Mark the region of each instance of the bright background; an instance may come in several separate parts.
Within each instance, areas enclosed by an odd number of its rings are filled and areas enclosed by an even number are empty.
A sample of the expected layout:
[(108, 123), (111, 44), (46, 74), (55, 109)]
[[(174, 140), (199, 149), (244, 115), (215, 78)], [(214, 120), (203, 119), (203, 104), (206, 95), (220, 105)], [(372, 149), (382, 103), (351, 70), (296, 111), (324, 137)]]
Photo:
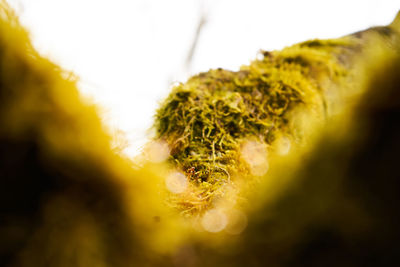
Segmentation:
[[(189, 75), (212, 68), (220, 67), (235, 70), (254, 59), (260, 49), (269, 50), (280, 49), (291, 44), (313, 38), (335, 38), (376, 25), (384, 25), (390, 23), (400, 8), (400, 0), (359, 0), (355, 1), (289, 0), (264, 1), (260, 0), (8, 0), (20, 16), (22, 22), (30, 31), (35, 46), (41, 53), (66, 69), (75, 72), (80, 78), (79, 86), (83, 94), (102, 106), (104, 120), (114, 132), (124, 131), (129, 145), (125, 151), (130, 157), (138, 154), (148, 138), (154, 114), (161, 100), (167, 96), (173, 82), (185, 82)], [(196, 43), (195, 37), (202, 17), (206, 21), (201, 30)], [(196, 44), (192, 59), (188, 62), (189, 55), (194, 42)]]

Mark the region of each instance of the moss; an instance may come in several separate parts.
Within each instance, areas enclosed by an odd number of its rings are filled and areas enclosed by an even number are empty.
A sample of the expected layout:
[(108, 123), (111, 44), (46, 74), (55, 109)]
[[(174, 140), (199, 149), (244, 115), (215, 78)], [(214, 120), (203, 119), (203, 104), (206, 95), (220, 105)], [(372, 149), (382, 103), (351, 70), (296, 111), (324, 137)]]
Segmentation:
[(241, 158), (241, 147), (246, 140), (253, 138), (266, 145), (271, 145), (278, 136), (286, 136), (295, 143), (302, 144), (302, 131), (292, 118), (294, 113), (299, 112), (308, 113), (320, 120), (327, 116), (327, 101), (323, 83), (328, 79), (330, 84), (339, 84), (348, 73), (345, 62), (340, 62), (338, 56), (352, 55), (359, 45), (355, 38), (347, 37), (335, 40), (314, 40), (298, 44), (279, 51), (261, 51), (262, 59), (255, 60), (250, 65), (244, 66), (237, 72), (220, 69), (214, 69), (191, 77), (186, 83), (177, 85), (157, 111), (155, 125), (157, 139), (166, 140), (171, 150), (170, 162), (183, 171), (200, 192), (200, 200), (205, 195), (213, 195), (205, 201), (196, 200), (197, 206), (194, 210), (191, 201), (174, 197), (176, 206), (184, 212), (188, 209), (195, 213), (211, 207), (215, 192), (219, 192), (222, 185), (233, 182), (229, 180), (237, 174), (251, 178), (250, 165)]
[[(151, 173), (150, 167), (137, 170), (132, 168), (131, 163), (114, 152), (110, 136), (102, 123), (96, 107), (83, 99), (76, 84), (76, 79), (36, 52), (31, 43), (29, 36), (5, 1), (0, 0), (0, 208), (1, 212), (0, 227), (0, 266), (129, 266), (134, 262), (137, 266), (156, 265), (148, 263), (155, 250), (171, 249), (179, 240), (183, 228), (161, 201), (157, 179), (161, 179), (162, 167)], [(162, 219), (162, 223), (156, 224), (152, 221), (155, 215)]]
[[(80, 98), (75, 80), (68, 79), (62, 70), (34, 51), (27, 34), (4, 2), (0, 0), (0, 202), (1, 211), (0, 230), (0, 266), (93, 266), (239, 266), (248, 265), (299, 266), (324, 266), (327, 262), (337, 266), (367, 266), (374, 262), (383, 267), (398, 260), (399, 220), (397, 214), (399, 199), (398, 186), (399, 116), (399, 44), (385, 42), (371, 48), (378, 53), (368, 53), (361, 67), (352, 63), (353, 55), (361, 51), (364, 38), (370, 31), (348, 38), (324, 41), (315, 40), (274, 52), (262, 52), (263, 57), (238, 71), (214, 70), (193, 77), (187, 83), (177, 86), (159, 111), (157, 123), (158, 138), (166, 140), (172, 149), (170, 162), (182, 170), (192, 182), (187, 192), (168, 196), (170, 204), (187, 214), (200, 214), (216, 205), (221, 198), (245, 202), (226, 188), (237, 190), (250, 184), (258, 185), (247, 200), (253, 209), (212, 210), (200, 220), (203, 225), (194, 225), (163, 205), (167, 168), (162, 164), (144, 163), (142, 167), (132, 168), (131, 162), (115, 153), (95, 108)], [(281, 158), (273, 155), (275, 145), (284, 136), (300, 148)], [(268, 174), (255, 177), (242, 151), (256, 152), (247, 156), (255, 160), (258, 167), (272, 166)], [(314, 119), (324, 126), (324, 131), (318, 131), (314, 138), (309, 138), (310, 129), (300, 123), (303, 113), (306, 121)], [(344, 92), (366, 91), (358, 106), (346, 101)], [(353, 68), (361, 73), (354, 86), (347, 87)], [(334, 104), (341, 102), (347, 107), (336, 118)], [(256, 155), (270, 153), (269, 163)], [(395, 46), (397, 51), (387, 52), (389, 46)], [(331, 92), (344, 93), (335, 98)], [(379, 46), (386, 52), (379, 56)], [(154, 146), (160, 151), (164, 146)]]

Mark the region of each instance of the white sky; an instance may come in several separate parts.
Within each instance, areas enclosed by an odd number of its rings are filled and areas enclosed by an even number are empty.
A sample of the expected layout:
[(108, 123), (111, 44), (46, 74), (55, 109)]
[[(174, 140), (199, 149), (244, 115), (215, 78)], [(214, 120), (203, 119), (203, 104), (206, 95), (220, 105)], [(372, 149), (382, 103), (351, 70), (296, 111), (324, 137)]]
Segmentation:
[[(23, 23), (31, 32), (34, 44), (40, 52), (65, 68), (76, 73), (81, 78), (80, 87), (81, 91), (103, 107), (104, 120), (111, 128), (123, 130), (130, 144), (126, 152), (130, 155), (136, 155), (146, 141), (146, 132), (151, 126), (158, 103), (169, 93), (171, 81), (185, 81), (187, 75), (219, 67), (236, 70), (243, 64), (247, 64), (255, 58), (258, 50), (272, 50), (313, 38), (334, 38), (377, 25), (389, 24), (400, 8), (400, 0), (337, 0), (333, 1), (311, 0), (180, 0), (7, 0), (11, 5), (15, 7)], [(185, 60), (192, 43), (202, 10), (206, 13), (207, 20), (200, 37), (190, 69), (185, 71)]]

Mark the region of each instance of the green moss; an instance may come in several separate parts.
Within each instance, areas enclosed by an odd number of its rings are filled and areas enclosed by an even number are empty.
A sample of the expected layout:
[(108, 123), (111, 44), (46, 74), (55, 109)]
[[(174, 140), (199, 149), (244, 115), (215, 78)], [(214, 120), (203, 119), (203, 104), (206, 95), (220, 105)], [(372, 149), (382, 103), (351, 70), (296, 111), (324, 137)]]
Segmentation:
[[(291, 122), (294, 112), (308, 112), (318, 119), (323, 119), (327, 114), (327, 102), (322, 84), (328, 79), (331, 84), (338, 83), (347, 75), (348, 60), (341, 60), (358, 48), (358, 42), (350, 37), (334, 40), (314, 40), (305, 42), (274, 52), (261, 51), (262, 59), (257, 60), (235, 72), (222, 69), (216, 69), (193, 76), (185, 83), (176, 86), (157, 112), (155, 121), (156, 137), (167, 142), (171, 150), (170, 161), (178, 168), (182, 170), (200, 191), (200, 198), (218, 192), (222, 185), (230, 182), (234, 174), (251, 177), (248, 164), (242, 160), (240, 153), (241, 144), (246, 140), (253, 138), (269, 146), (278, 136), (289, 136), (295, 143), (301, 143), (303, 136), (296, 123)], [(178, 208), (184, 211), (193, 208), (189, 200), (177, 198)], [(194, 212), (203, 210), (212, 206), (213, 195), (200, 204)]]

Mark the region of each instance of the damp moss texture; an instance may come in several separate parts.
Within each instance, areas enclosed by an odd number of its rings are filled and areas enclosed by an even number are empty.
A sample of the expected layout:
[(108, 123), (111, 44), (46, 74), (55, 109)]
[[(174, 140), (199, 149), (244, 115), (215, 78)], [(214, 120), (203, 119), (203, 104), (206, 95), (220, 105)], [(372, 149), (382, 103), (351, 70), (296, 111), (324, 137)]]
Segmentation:
[(212, 207), (214, 197), (224, 193), (220, 190), (223, 185), (235, 183), (235, 177), (239, 176), (254, 180), (251, 159), (254, 155), (249, 155), (250, 163), (242, 153), (246, 141), (251, 140), (266, 147), (266, 151), (271, 150), (273, 143), (283, 140), (287, 143), (301, 145), (304, 141), (304, 127), (299, 123), (301, 115), (317, 120), (325, 120), (333, 112), (338, 96), (351, 75), (349, 70), (354, 56), (360, 50), (362, 39), (354, 35), (338, 39), (326, 40), (313, 40), (297, 44), (279, 51), (260, 51), (260, 58), (234, 72), (222, 69), (214, 69), (191, 77), (187, 82), (175, 86), (170, 94), (157, 111), (155, 125), (156, 139), (164, 141), (168, 144), (171, 152), (170, 162), (184, 173), (197, 189), (197, 200), (175, 199), (174, 205), (183, 211), (201, 212)]

